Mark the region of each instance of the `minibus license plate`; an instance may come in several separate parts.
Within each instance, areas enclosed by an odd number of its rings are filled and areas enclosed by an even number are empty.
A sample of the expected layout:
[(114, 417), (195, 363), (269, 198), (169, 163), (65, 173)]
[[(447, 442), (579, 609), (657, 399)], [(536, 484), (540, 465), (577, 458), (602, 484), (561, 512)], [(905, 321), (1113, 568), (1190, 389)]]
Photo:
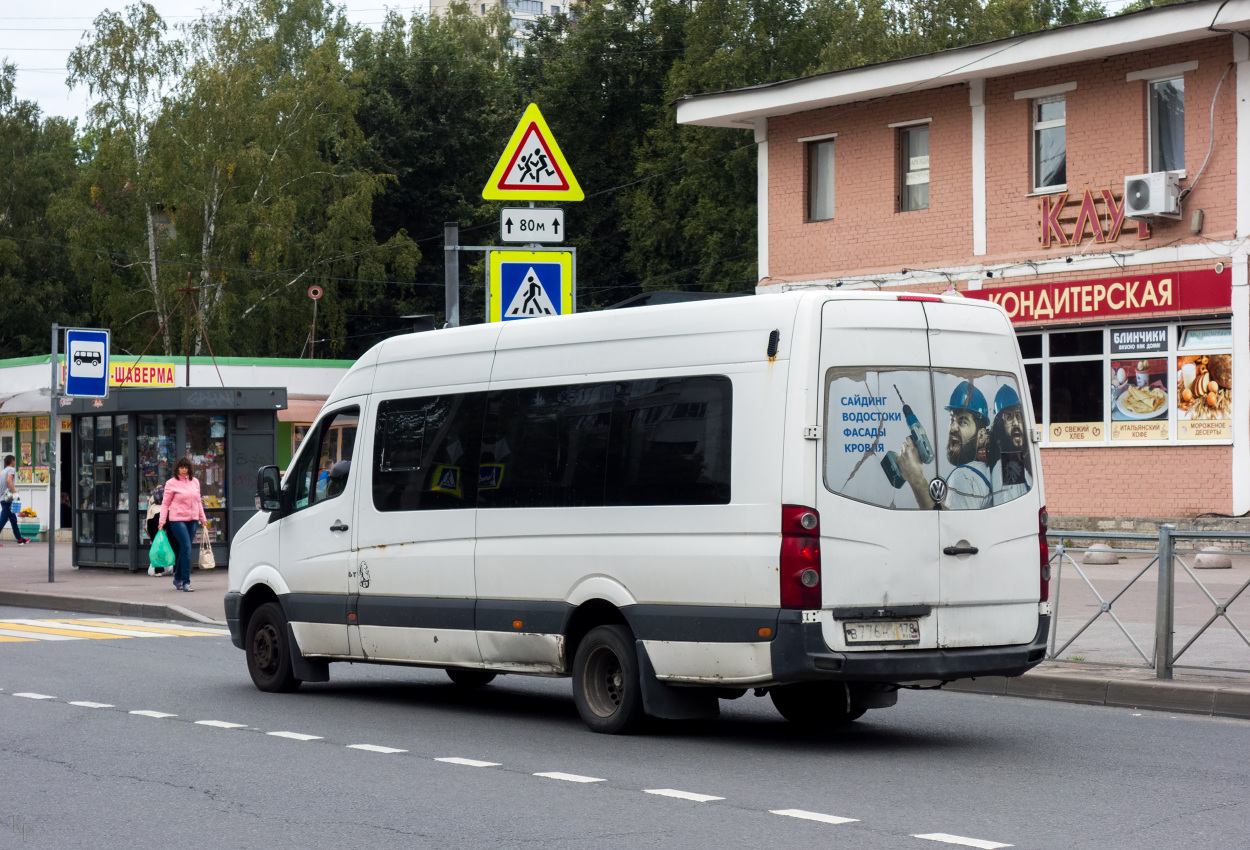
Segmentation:
[(844, 623), (844, 633), (847, 644), (895, 644), (918, 643), (920, 639), (918, 620), (900, 620), (898, 621), (882, 621), (848, 622)]

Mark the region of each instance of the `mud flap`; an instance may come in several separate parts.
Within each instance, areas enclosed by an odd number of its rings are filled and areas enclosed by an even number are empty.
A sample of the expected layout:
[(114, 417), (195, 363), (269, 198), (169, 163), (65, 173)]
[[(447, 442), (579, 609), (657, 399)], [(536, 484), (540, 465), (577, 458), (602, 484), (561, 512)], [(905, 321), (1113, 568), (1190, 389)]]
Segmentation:
[(719, 700), (715, 691), (709, 688), (692, 688), (671, 686), (658, 681), (643, 642), (636, 641), (639, 676), (645, 713), (651, 717), (674, 720), (713, 719), (719, 716)]
[(306, 659), (302, 654), (294, 635), (292, 626), (288, 623), (286, 629), (286, 635), (291, 656), (292, 671), (295, 677), (305, 682), (329, 682), (328, 662), (324, 661)]

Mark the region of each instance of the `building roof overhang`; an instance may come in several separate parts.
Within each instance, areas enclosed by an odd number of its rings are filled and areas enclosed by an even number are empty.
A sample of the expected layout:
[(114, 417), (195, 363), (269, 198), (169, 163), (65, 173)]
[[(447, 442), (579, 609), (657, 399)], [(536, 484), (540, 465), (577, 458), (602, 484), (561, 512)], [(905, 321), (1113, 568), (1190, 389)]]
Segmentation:
[(1201, 0), (1190, 3), (1151, 8), (1134, 13), (1036, 32), (990, 42), (866, 66), (722, 92), (685, 96), (677, 101), (677, 123), (742, 129), (755, 127), (758, 120), (839, 105), (1079, 62), (1210, 38), (1222, 31), (1250, 32), (1250, 0)]

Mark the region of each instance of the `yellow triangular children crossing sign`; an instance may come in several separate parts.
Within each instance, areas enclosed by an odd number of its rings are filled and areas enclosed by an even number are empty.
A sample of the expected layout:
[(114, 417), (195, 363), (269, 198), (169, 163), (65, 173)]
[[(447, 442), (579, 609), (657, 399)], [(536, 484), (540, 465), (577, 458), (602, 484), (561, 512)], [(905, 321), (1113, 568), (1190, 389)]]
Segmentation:
[(531, 103), (527, 108), (482, 192), (482, 198), (489, 200), (559, 200), (582, 201), (585, 196), (573, 173), (536, 104)]

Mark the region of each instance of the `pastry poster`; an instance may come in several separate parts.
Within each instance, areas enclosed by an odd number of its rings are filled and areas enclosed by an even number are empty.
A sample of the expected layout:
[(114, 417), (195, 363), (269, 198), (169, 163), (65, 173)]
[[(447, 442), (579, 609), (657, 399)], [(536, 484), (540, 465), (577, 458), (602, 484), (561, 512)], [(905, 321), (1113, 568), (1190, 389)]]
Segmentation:
[(1177, 403), (1178, 438), (1182, 440), (1223, 440), (1232, 438), (1233, 401), (1231, 388), (1232, 378), (1232, 354), (1181, 355), (1177, 359), (1176, 381), (1179, 399)]
[(1112, 421), (1111, 436), (1112, 440), (1165, 440), (1168, 436), (1168, 415), (1170, 406), (1168, 374), (1168, 362), (1166, 358), (1141, 358), (1130, 360), (1112, 360), (1111, 365), (1111, 417)]

